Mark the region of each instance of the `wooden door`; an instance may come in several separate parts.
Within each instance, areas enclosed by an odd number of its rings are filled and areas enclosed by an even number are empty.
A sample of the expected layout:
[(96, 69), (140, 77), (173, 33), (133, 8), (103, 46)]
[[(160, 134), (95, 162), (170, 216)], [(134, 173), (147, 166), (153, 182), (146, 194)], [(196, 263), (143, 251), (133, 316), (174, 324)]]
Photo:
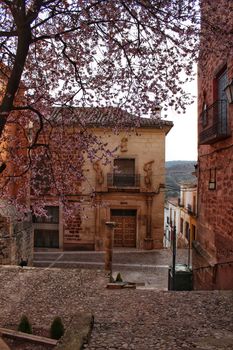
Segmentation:
[(123, 220), (123, 246), (126, 247), (135, 247), (136, 245), (136, 216), (125, 216)]
[(34, 247), (37, 248), (59, 248), (59, 231), (57, 230), (51, 230), (35, 229), (34, 232)]
[(136, 247), (136, 210), (129, 210), (113, 209), (115, 210), (111, 210), (111, 220), (117, 223), (117, 227), (115, 228), (114, 235), (114, 246), (117, 247)]

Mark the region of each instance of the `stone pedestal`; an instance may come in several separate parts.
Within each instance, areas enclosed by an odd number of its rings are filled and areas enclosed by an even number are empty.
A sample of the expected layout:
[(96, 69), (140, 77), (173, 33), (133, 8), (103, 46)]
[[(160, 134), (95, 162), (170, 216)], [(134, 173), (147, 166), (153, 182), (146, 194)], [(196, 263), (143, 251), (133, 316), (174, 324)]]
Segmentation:
[(109, 272), (111, 277), (112, 274), (112, 262), (113, 248), (114, 230), (115, 226), (116, 228), (116, 223), (114, 222), (107, 222), (105, 223), (106, 227), (105, 244), (105, 271)]
[(153, 239), (151, 238), (144, 238), (144, 249), (147, 250), (152, 250), (153, 248)]

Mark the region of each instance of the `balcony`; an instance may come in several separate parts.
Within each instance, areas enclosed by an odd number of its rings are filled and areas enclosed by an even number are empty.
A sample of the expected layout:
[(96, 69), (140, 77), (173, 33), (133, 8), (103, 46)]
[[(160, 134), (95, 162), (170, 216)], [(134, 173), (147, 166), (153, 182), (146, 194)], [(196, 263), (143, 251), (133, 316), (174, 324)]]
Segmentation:
[(196, 216), (196, 210), (193, 208), (192, 207), (189, 203), (187, 206), (187, 211), (189, 215)]
[(201, 116), (201, 120), (206, 122), (206, 126), (202, 128), (204, 129), (199, 135), (199, 144), (203, 145), (206, 144), (211, 144), (218, 141), (226, 138), (230, 136), (230, 132), (228, 122), (228, 105), (226, 100), (218, 100), (202, 112)]
[(134, 189), (138, 188), (139, 190), (140, 186), (140, 174), (118, 174), (110, 173), (112, 174), (107, 174), (107, 186), (111, 188), (115, 188), (119, 189), (120, 188), (134, 188)]
[(178, 206), (180, 207), (184, 207), (184, 205), (181, 199), (182, 198), (178, 198)]

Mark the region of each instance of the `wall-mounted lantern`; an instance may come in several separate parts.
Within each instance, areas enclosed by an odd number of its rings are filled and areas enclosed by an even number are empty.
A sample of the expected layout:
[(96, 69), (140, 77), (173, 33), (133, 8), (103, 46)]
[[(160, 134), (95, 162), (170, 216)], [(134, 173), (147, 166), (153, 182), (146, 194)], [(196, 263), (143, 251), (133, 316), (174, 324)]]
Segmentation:
[(228, 102), (230, 103), (228, 104), (233, 104), (233, 78), (230, 83), (226, 86), (224, 90), (226, 94)]

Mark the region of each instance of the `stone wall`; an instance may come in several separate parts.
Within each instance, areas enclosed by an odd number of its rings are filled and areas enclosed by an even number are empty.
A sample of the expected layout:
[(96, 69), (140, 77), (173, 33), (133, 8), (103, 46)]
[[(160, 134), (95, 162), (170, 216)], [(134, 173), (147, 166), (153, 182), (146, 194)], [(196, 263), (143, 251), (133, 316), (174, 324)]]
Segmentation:
[(27, 265), (32, 265), (33, 261), (33, 233), (32, 224), (31, 220), (23, 222), (13, 223), (7, 218), (1, 217), (0, 220), (0, 264), (9, 265), (18, 265), (22, 260), (27, 261)]
[[(110, 128), (94, 127), (90, 130), (113, 154), (108, 156), (110, 161), (106, 162), (100, 159), (93, 162), (88, 157), (84, 160), (83, 169), (84, 174), (82, 182), (77, 190), (67, 196), (69, 204), (75, 208), (72, 217), (67, 217), (65, 210), (59, 203), (58, 197), (56, 205), (60, 205), (59, 226), (59, 248), (66, 250), (100, 250), (104, 249), (105, 222), (111, 220), (111, 210), (133, 210), (137, 212), (136, 219), (136, 227), (133, 228), (136, 239), (135, 248), (158, 249), (163, 247), (164, 227), (164, 201), (165, 167), (165, 136), (171, 127), (171, 123), (159, 126), (140, 128), (136, 132), (127, 130), (114, 133)], [(112, 182), (116, 167), (113, 159), (134, 160), (135, 184), (122, 187)], [(35, 229), (48, 230), (48, 225), (37, 223)], [(47, 201), (46, 205), (55, 205)], [(124, 228), (121, 232), (129, 230)], [(73, 183), (78, 183), (76, 178)], [(43, 248), (48, 248), (45, 243)]]
[[(87, 214), (88, 220), (83, 220), (82, 225), (83, 229), (82, 238), (85, 241), (93, 237), (93, 242), (95, 242), (95, 249), (99, 250), (103, 249), (103, 245), (105, 232), (105, 222), (111, 220), (111, 209), (133, 209), (137, 210), (137, 221), (136, 248), (143, 249), (148, 245), (148, 232), (150, 237), (149, 242), (150, 248), (159, 249), (163, 247), (164, 225), (164, 192), (160, 187), (164, 186), (165, 181), (164, 177), (165, 171), (165, 131), (163, 128), (159, 129), (139, 129), (137, 134), (136, 132), (127, 133), (126, 131), (115, 134), (110, 130), (98, 129), (92, 131), (101, 139), (103, 143), (109, 143), (111, 148), (116, 150), (109, 164), (103, 165), (99, 162), (98, 172), (102, 174), (102, 181), (98, 183), (97, 170), (87, 161), (85, 165), (86, 176), (89, 182), (97, 191), (98, 195), (94, 218), (90, 211), (94, 212), (94, 208), (91, 208)], [(140, 175), (140, 185), (138, 190), (134, 189), (124, 191), (116, 189), (109, 190), (107, 180), (107, 174), (112, 174), (114, 171), (114, 158), (123, 158), (135, 159), (135, 174)], [(83, 185), (83, 188), (88, 190), (89, 186), (88, 183)], [(150, 217), (150, 223), (147, 223), (147, 217)], [(122, 146), (122, 140), (124, 140), (124, 149)], [(150, 165), (152, 169), (146, 171)], [(148, 174), (151, 174), (148, 182)]]
[[(218, 264), (214, 263), (211, 256), (207, 256), (201, 253), (203, 252), (194, 245), (193, 254), (193, 284), (195, 290), (210, 290), (221, 289), (232, 290), (232, 275), (233, 263), (225, 261), (224, 263)], [(205, 249), (205, 253), (207, 252)]]

